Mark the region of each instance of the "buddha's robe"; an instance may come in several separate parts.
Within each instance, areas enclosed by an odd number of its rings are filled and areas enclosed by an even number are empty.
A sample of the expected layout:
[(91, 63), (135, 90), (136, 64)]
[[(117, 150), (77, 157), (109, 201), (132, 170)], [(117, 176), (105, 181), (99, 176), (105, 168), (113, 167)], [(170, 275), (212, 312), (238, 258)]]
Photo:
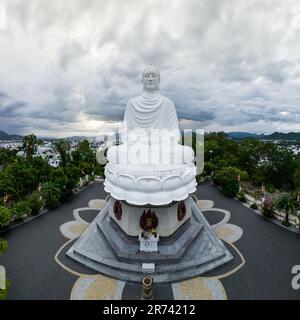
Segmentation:
[(179, 125), (175, 107), (172, 101), (156, 92), (144, 92), (140, 96), (130, 99), (125, 110), (123, 130), (121, 137), (122, 145), (109, 148), (107, 156), (110, 163), (117, 163), (137, 165), (146, 164), (158, 165), (161, 164), (171, 164), (190, 163), (194, 157), (193, 149), (178, 144), (180, 137)]
[(127, 105), (124, 117), (124, 121), (127, 125), (127, 130), (140, 129), (148, 130), (153, 129), (166, 129), (171, 130), (178, 129), (178, 120), (175, 107), (171, 100), (157, 93), (152, 93), (144, 92), (143, 94), (137, 97), (130, 99)]

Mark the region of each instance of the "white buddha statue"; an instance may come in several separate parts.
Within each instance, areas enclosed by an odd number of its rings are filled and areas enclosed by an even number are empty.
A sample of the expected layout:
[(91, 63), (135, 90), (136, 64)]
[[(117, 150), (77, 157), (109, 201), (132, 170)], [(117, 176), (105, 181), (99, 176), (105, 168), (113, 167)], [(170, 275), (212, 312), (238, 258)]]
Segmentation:
[(124, 120), (127, 124), (127, 129), (132, 130), (138, 128), (146, 130), (153, 129), (163, 129), (165, 128), (170, 130), (174, 129), (178, 129), (178, 121), (176, 111), (173, 102), (169, 99), (159, 94), (160, 74), (158, 70), (154, 66), (150, 65), (144, 69), (142, 76), (143, 92), (140, 96), (130, 99), (125, 112)]
[(167, 204), (174, 200), (178, 201), (186, 198), (188, 194), (195, 191), (195, 176), (194, 153), (192, 148), (179, 144), (180, 134), (175, 106), (172, 101), (159, 93), (160, 76), (159, 72), (153, 65), (149, 65), (144, 70), (142, 74), (143, 92), (140, 96), (130, 99), (125, 110), (123, 129), (121, 135), (122, 145), (109, 147), (107, 154), (108, 163), (105, 172), (105, 190), (118, 200), (124, 200), (134, 204)]
[(149, 65), (144, 70), (142, 74), (143, 92), (140, 96), (130, 99), (125, 110), (122, 141), (124, 145), (116, 147), (111, 147), (108, 152), (108, 159), (110, 163), (128, 164), (135, 165), (158, 165), (165, 164), (172, 165), (180, 163), (191, 163), (194, 158), (194, 153), (192, 149), (179, 144), (180, 134), (175, 106), (171, 100), (159, 93), (160, 73), (153, 65)]

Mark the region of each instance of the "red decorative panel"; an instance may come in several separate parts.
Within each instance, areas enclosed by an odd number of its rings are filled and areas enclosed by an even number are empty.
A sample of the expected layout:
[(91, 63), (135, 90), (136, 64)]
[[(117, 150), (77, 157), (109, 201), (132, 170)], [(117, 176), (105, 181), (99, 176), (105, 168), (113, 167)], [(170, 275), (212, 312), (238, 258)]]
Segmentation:
[(178, 205), (177, 215), (178, 221), (182, 221), (184, 218), (186, 214), (186, 208), (185, 203), (184, 201), (180, 201)]
[(122, 216), (122, 208), (121, 201), (117, 200), (116, 200), (114, 204), (114, 209), (113, 207), (114, 214), (117, 220), (121, 220)]

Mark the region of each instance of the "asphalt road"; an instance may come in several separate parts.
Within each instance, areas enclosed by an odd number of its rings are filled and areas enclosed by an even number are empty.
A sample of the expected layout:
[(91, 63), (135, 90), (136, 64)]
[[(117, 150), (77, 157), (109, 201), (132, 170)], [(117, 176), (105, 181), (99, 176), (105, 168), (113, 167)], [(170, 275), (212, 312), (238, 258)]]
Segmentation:
[(210, 183), (200, 185), (196, 194), (199, 199), (209, 199), (214, 201), (214, 206), (219, 208), (228, 209), (231, 213), (231, 217), (229, 223), (235, 224), (243, 229), (243, 236), (235, 244), (245, 259), (246, 263), (242, 268), (232, 275), (223, 279), (222, 282), (226, 290), (228, 299), (300, 299), (300, 290), (294, 290), (291, 285), (292, 275), (291, 270), (293, 265), (300, 265), (300, 234), (296, 234), (273, 223), (258, 215), (254, 212), (233, 199), (225, 198), (220, 190)]
[[(214, 201), (215, 207), (227, 209), (231, 212), (231, 218), (229, 222), (237, 225), (243, 228), (244, 234), (235, 244), (246, 260), (245, 265), (234, 274), (221, 280), (225, 288), (228, 299), (300, 299), (300, 290), (293, 290), (291, 284), (292, 275), (291, 270), (293, 265), (300, 265), (300, 234), (296, 234), (282, 228), (264, 219), (234, 200), (225, 198), (220, 190), (211, 184), (207, 183), (199, 186), (196, 196), (200, 199), (209, 199)], [(103, 190), (101, 183), (97, 182), (90, 185), (78, 195), (57, 209), (0, 236), (8, 240), (9, 244), (9, 250), (0, 257), (0, 263), (6, 266), (7, 276), (12, 282), (9, 292), (9, 299), (69, 299), (71, 290), (77, 278), (64, 270), (54, 261), (54, 256), (57, 251), (67, 240), (60, 233), (59, 228), (61, 224), (73, 219), (73, 209), (87, 206), (89, 199), (105, 198), (106, 194)], [(210, 220), (217, 221), (219, 217), (210, 216)]]
[(36, 219), (6, 233), (1, 235), (8, 241), (9, 247), (7, 251), (0, 258), (0, 263), (6, 267), (7, 278), (11, 280), (11, 286), (9, 290), (9, 299), (45, 299), (54, 300), (69, 299), (71, 290), (78, 277), (75, 276), (65, 271), (55, 262), (54, 257), (57, 251), (67, 240), (60, 232), (59, 226), (68, 221), (74, 220), (73, 213), (73, 209), (81, 207), (86, 207), (90, 199), (103, 198), (106, 196), (100, 183), (97, 182), (90, 185), (74, 197), (68, 202), (58, 208), (43, 215)]

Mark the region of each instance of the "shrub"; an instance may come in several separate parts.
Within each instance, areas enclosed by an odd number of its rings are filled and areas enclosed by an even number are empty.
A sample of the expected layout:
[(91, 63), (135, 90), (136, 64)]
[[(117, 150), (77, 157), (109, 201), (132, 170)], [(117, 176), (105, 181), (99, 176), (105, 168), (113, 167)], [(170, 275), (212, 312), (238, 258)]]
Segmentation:
[(272, 186), (274, 185), (268, 185), (267, 184), (266, 189), (269, 193), (273, 193), (277, 190)]
[(15, 222), (18, 223), (22, 222), (23, 220), (23, 216), (29, 214), (31, 210), (28, 205), (28, 202), (23, 200), (24, 201), (19, 201), (12, 209), (15, 216)]
[(262, 205), (262, 212), (263, 216), (267, 217), (268, 218), (272, 218), (274, 215), (274, 205), (272, 201), (273, 200), (267, 199), (266, 198)]
[(61, 194), (62, 194), (58, 186), (52, 182), (50, 181), (45, 183), (44, 183), (42, 187), (42, 195), (45, 200), (47, 208), (48, 208), (52, 210), (58, 207), (60, 203)]
[(204, 164), (204, 168), (203, 173), (204, 176), (208, 176), (212, 174), (214, 169), (215, 169), (215, 168), (212, 162), (208, 161), (207, 160)]
[(244, 203), (245, 201), (246, 203), (246, 198), (245, 193), (241, 191), (242, 192), (238, 192), (237, 196), (239, 201)]
[[(10, 283), (7, 279), (6, 281), (6, 287), (3, 291), (3, 289), (0, 289), (0, 300), (2, 300), (6, 299), (9, 286), (10, 286)], [(8, 247), (8, 244), (6, 240), (0, 239), (0, 255), (6, 251)]]
[(0, 239), (0, 255), (6, 251), (8, 247), (8, 244), (6, 240)]
[(12, 213), (10, 209), (8, 207), (2, 206), (0, 208), (0, 228), (3, 227), (7, 226), (9, 224), (12, 217)]
[(236, 196), (237, 193), (239, 189), (239, 185), (236, 181), (232, 180), (230, 181), (228, 181), (223, 188), (224, 195), (227, 197), (232, 197)]
[(225, 167), (221, 169), (216, 171), (214, 178), (214, 182), (218, 185), (222, 187), (225, 196), (230, 197), (232, 197), (237, 196), (236, 195), (239, 190), (238, 175), (240, 178), (240, 180), (244, 180), (248, 179), (248, 175), (246, 171), (242, 171), (234, 167)]
[(201, 183), (201, 179), (203, 179), (203, 177), (201, 174), (197, 175), (196, 174), (196, 178), (195, 176), (197, 184), (200, 184)]
[(257, 200), (261, 198), (262, 196), (262, 192), (258, 190), (256, 190), (254, 196), (255, 200)]
[(8, 290), (10, 286), (10, 281), (8, 280), (6, 280), (6, 287), (3, 291), (3, 289), (0, 289), (0, 300), (5, 300), (7, 298)]
[(234, 167), (225, 167), (221, 169), (216, 171), (214, 178), (214, 182), (222, 187), (226, 185), (229, 181), (236, 181), (236, 183), (239, 175), (241, 181), (246, 180), (249, 178), (247, 173), (246, 171), (242, 171)]
[(27, 200), (28, 206), (29, 207), (31, 211), (31, 215), (35, 216), (36, 215), (38, 214), (40, 209), (43, 207), (44, 203), (40, 193), (36, 191), (29, 196)]
[(60, 199), (62, 202), (66, 201), (74, 194), (74, 190), (75, 190), (77, 184), (77, 180), (73, 178), (67, 178), (65, 185), (62, 187), (61, 191), (61, 195)]
[(95, 175), (99, 176), (104, 177), (104, 167), (97, 162), (96, 163), (94, 169), (94, 175)]
[(60, 201), (58, 197), (55, 195), (52, 196), (46, 199), (46, 204), (47, 208), (51, 209), (49, 210), (53, 210), (55, 209), (60, 205)]
[(250, 207), (252, 209), (257, 210), (258, 208), (257, 204), (256, 203), (252, 203)]

